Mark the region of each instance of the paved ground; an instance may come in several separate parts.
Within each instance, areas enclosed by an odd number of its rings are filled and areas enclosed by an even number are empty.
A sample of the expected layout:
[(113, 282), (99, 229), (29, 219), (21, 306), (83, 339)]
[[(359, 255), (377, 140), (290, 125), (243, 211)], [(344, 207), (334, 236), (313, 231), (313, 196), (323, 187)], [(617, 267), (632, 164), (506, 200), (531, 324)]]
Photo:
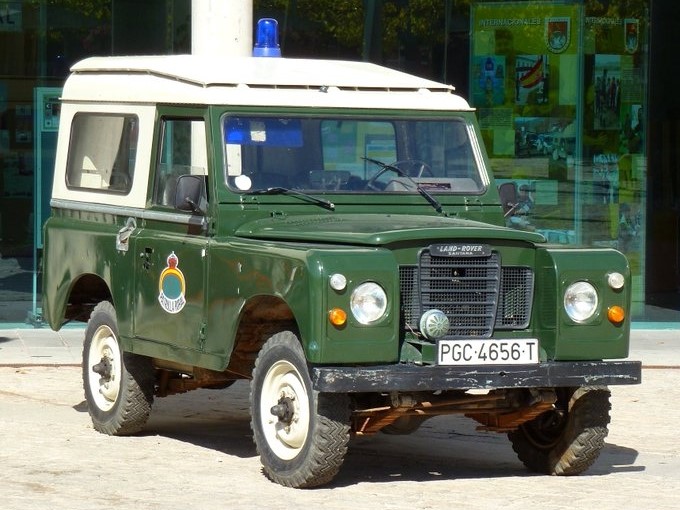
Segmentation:
[(0, 506), (1, 510), (35, 509), (76, 510), (119, 509), (152, 510), (242, 508), (402, 509), (464, 508), (469, 509), (577, 509), (617, 510), (633, 508), (680, 509), (680, 440), (676, 429), (680, 419), (680, 340), (676, 331), (634, 331), (632, 357), (643, 360), (643, 385), (612, 388), (612, 420), (606, 446), (600, 458), (586, 474), (578, 477), (546, 477), (529, 474), (516, 458), (505, 435), (475, 432), (473, 422), (459, 417), (440, 417), (430, 420), (411, 436), (376, 436), (353, 440), (341, 473), (330, 487), (307, 491), (282, 488), (264, 479), (249, 431), (247, 383), (239, 383), (223, 391), (202, 390), (157, 400), (145, 433), (132, 437), (108, 437), (93, 431), (83, 400), (79, 364), (82, 331), (67, 331), (59, 335), (42, 330), (0, 330), (0, 388)]
[(81, 360), (84, 335), (84, 328), (66, 328), (58, 332), (54, 332), (49, 329), (30, 329), (0, 329), (0, 365), (36, 365), (45, 364), (49, 365), (80, 364)]

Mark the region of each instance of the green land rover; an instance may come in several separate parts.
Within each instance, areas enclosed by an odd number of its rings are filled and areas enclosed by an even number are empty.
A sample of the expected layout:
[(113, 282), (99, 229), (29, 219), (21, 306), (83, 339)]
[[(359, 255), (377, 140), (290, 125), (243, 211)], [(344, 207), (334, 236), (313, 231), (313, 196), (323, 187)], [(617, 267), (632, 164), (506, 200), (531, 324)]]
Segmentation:
[(193, 56), (91, 58), (76, 64), (64, 86), (50, 217), (44, 229), (43, 315), (55, 331), (70, 321), (87, 321), (82, 365), (85, 394), (94, 428), (108, 435), (134, 434), (144, 427), (155, 398), (200, 388), (225, 388), (240, 378), (250, 380), (251, 431), (267, 477), (287, 487), (313, 487), (329, 482), (339, 471), (352, 437), (377, 433), (408, 434), (431, 416), (459, 413), (479, 422), (481, 429), (506, 433), (523, 464), (540, 473), (571, 475), (587, 470), (604, 446), (610, 410), (608, 386), (640, 383), (641, 363), (628, 360), (630, 320), (630, 272), (626, 258), (616, 250), (549, 245), (540, 233), (508, 228), (472, 108), (448, 86), (367, 63), (275, 58), (205, 58)]

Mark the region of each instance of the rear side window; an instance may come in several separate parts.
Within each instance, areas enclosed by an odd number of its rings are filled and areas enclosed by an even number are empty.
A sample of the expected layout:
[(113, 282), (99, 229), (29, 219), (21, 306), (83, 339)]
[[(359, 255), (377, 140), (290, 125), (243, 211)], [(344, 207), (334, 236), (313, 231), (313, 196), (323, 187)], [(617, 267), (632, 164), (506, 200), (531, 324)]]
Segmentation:
[(126, 194), (131, 190), (135, 162), (138, 134), (138, 116), (122, 114), (80, 113), (73, 117), (66, 175), (66, 183), (69, 188), (76, 188)]

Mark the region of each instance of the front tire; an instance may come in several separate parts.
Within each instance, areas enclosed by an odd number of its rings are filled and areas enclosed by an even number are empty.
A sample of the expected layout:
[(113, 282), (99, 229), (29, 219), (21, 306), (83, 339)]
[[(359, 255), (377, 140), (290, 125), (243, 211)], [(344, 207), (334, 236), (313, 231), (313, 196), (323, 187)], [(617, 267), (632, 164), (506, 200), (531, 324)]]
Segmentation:
[(508, 434), (515, 452), (527, 468), (536, 472), (553, 475), (577, 475), (585, 471), (595, 462), (604, 446), (604, 441), (608, 433), (610, 402), (610, 391), (605, 387), (583, 387), (558, 389), (558, 400), (556, 409), (542, 414)]
[(83, 379), (85, 396), (89, 411), (95, 430), (110, 435), (126, 435), (138, 432), (142, 429), (148, 419), (153, 401), (154, 383), (153, 369), (149, 358), (122, 351), (119, 341), (116, 315), (114, 307), (108, 302), (101, 302), (93, 310), (86, 329), (83, 353)]
[(338, 472), (344, 460), (349, 440), (349, 398), (342, 394), (326, 394), (313, 391), (306, 360), (302, 347), (296, 335), (289, 331), (274, 334), (263, 346), (257, 358), (252, 376), (250, 399), (252, 432), (265, 474), (271, 480), (284, 486), (299, 488), (315, 487), (330, 482)]

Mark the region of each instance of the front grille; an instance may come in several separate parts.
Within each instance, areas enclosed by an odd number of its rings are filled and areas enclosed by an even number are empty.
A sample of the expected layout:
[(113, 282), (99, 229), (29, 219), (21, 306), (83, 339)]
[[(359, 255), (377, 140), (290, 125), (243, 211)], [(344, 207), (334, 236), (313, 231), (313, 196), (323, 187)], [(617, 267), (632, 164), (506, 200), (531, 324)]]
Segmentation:
[(428, 309), (439, 309), (447, 315), (450, 325), (447, 337), (483, 338), (491, 336), (494, 329), (523, 329), (529, 325), (533, 292), (533, 273), (530, 268), (513, 266), (501, 267), (499, 254), (493, 251), (489, 257), (436, 257), (426, 250), (421, 253), (419, 266), (400, 266), (400, 277), (402, 313), (405, 327), (411, 330), (419, 330), (419, 318)]
[(531, 305), (533, 298), (534, 276), (533, 271), (527, 267), (516, 267), (512, 266), (502, 268), (501, 282), (498, 307), (496, 317), (496, 329), (523, 329), (529, 326), (531, 310)]

